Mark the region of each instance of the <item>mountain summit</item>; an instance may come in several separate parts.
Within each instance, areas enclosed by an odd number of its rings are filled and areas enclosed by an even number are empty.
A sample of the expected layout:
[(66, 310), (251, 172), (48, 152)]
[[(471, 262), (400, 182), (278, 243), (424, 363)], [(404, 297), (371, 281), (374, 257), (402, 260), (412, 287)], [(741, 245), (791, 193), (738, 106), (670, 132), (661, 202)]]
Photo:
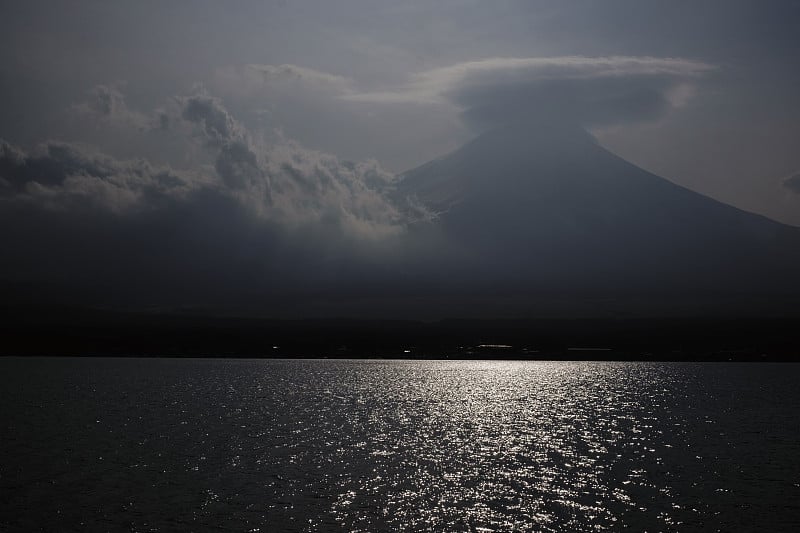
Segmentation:
[(523, 291), (616, 295), (634, 290), (637, 294), (724, 294), (751, 297), (797, 292), (796, 274), (800, 265), (800, 230), (757, 215), (749, 213), (692, 191), (642, 169), (605, 150), (585, 129), (560, 125), (535, 130), (521, 123), (490, 130), (452, 153), (405, 173), (398, 192), (416, 198), (437, 213), (437, 224), (447, 240), (463, 253), (463, 280), (474, 274), (477, 283)]

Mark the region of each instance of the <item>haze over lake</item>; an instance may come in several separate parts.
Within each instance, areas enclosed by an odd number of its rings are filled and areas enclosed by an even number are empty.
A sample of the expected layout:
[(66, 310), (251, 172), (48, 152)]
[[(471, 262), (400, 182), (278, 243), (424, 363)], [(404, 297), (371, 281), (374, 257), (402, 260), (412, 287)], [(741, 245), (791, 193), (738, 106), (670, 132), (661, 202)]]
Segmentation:
[(3, 446), (0, 460), (1, 529), (174, 531), (224, 528), (239, 531), (521, 531), (647, 530), (652, 531), (788, 531), (799, 527), (800, 433), (797, 422), (799, 369), (796, 365), (747, 363), (629, 363), (472, 361), (92, 359), (0, 359)]

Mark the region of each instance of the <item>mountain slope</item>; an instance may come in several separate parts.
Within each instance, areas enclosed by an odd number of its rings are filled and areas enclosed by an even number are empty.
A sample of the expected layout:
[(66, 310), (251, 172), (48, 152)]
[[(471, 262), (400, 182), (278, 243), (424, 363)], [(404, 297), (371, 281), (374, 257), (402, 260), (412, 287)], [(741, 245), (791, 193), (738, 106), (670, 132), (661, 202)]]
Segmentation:
[(558, 126), (533, 130), (521, 124), (491, 130), (452, 153), (404, 174), (398, 193), (415, 197), (438, 213), (437, 226), (464, 253), (464, 280), (472, 276), (476, 282), (519, 290), (618, 293), (622, 291), (758, 294), (784, 294), (797, 291), (796, 274), (800, 265), (800, 231), (708, 198), (641, 169), (605, 150), (582, 129)]

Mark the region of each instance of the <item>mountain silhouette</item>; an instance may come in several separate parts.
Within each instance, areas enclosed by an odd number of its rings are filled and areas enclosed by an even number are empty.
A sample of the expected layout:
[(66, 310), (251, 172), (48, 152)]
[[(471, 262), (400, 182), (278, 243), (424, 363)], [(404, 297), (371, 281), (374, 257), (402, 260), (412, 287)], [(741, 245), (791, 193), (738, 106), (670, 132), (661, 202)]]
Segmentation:
[(461, 254), (451, 278), (490, 286), (499, 291), (529, 291), (617, 296), (624, 293), (685, 295), (722, 294), (750, 297), (781, 297), (798, 292), (796, 278), (800, 264), (800, 230), (716, 201), (644, 170), (607, 151), (583, 128), (559, 125), (535, 128), (523, 123), (507, 125), (488, 131), (454, 152), (403, 174), (398, 193), (417, 199), (437, 214), (435, 223), (445, 240)]

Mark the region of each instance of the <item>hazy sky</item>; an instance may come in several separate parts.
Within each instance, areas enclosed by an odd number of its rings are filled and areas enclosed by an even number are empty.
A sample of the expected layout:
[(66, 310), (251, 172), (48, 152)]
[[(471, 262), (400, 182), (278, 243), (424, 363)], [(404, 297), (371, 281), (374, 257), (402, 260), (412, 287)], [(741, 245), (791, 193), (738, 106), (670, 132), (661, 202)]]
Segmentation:
[[(56, 256), (91, 280), (105, 266), (69, 249), (47, 255), (40, 250), (65, 242), (53, 224), (80, 241), (121, 248), (119, 264), (139, 261), (157, 277), (185, 267), (194, 252), (203, 255), (205, 270), (225, 269), (234, 281), (244, 272), (277, 269), (275, 256), (294, 266), (296, 257), (314, 256), (333, 266), (343, 256), (401, 253), (391, 242), (412, 223), (432, 216), (425, 205), (389, 200), (396, 175), (456, 149), (475, 136), (513, 118), (543, 130), (558, 121), (588, 128), (605, 147), (635, 164), (700, 193), (791, 225), (800, 225), (800, 68), (800, 1), (647, 2), (421, 1), (240, 1), (44, 2), (2, 2), (0, 25), (0, 211), (7, 225), (26, 217), (25, 232), (7, 235), (18, 249), (8, 272), (53, 277), (48, 264)], [(293, 275), (331, 276), (309, 267)], [(175, 241), (192, 252), (175, 251)]]

